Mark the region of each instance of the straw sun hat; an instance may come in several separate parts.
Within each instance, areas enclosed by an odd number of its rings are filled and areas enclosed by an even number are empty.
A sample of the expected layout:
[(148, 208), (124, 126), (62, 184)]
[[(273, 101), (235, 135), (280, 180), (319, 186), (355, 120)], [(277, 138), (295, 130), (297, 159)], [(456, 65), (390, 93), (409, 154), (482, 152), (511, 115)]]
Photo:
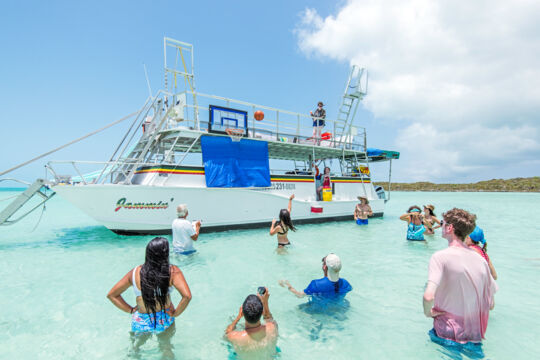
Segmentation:
[(360, 202), (363, 198), (364, 200), (365, 198), (366, 204), (369, 204), (369, 200), (365, 197), (363, 196), (359, 196), (357, 197)]

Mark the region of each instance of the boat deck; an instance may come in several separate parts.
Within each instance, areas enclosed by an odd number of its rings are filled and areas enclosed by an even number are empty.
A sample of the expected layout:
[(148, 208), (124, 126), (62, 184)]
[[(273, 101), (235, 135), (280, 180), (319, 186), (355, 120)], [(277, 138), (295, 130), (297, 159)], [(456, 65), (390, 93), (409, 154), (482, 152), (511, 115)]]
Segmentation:
[[(355, 149), (355, 145), (339, 145), (342, 147), (338, 147), (331, 141), (321, 141), (320, 145), (309, 143), (304, 139), (300, 139), (300, 142), (294, 142), (293, 138), (280, 136), (280, 140), (264, 139), (249, 136), (241, 139), (248, 139), (256, 141), (263, 141), (268, 143), (269, 158), (274, 159), (303, 161), (313, 156), (318, 159), (329, 158), (334, 158), (357, 159), (362, 162), (376, 162), (387, 161), (393, 159), (399, 159), (399, 152), (384, 150), (375, 151)], [(165, 147), (174, 145), (174, 151), (182, 152), (188, 150), (193, 153), (202, 153), (201, 146), (200, 136), (228, 136), (228, 135), (202, 131), (192, 130), (182, 127), (170, 129), (160, 131), (160, 143)]]

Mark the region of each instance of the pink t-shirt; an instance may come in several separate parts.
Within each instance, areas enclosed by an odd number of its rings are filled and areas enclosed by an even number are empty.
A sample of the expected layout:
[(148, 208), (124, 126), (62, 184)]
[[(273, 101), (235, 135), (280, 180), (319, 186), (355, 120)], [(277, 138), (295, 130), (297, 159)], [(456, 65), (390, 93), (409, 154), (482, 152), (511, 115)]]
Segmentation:
[(434, 310), (447, 312), (434, 318), (434, 329), (439, 337), (463, 343), (468, 342), (480, 342), (484, 337), (488, 322), (490, 307), (493, 302), (494, 293), (497, 291), (498, 287), (491, 275), (487, 262), (477, 253), (471, 249), (452, 246), (433, 254), (430, 260), (428, 280), (437, 285), (434, 302)]

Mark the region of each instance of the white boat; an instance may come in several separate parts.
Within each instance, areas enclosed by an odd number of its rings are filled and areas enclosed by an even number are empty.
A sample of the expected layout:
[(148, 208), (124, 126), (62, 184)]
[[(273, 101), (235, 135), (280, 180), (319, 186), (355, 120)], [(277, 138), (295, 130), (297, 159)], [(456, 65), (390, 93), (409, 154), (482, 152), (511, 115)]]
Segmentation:
[[(369, 163), (384, 161), (390, 162), (400, 157), (398, 152), (367, 148), (366, 130), (353, 124), (357, 106), (367, 92), (367, 72), (353, 65), (336, 120), (325, 119), (325, 132), (321, 139), (312, 138), (312, 116), (217, 96), (195, 92), (192, 45), (165, 37), (165, 88), (149, 98), (135, 115), (132, 124), (109, 160), (105, 162), (71, 161), (50, 161), (46, 167), (54, 179), (48, 187), (112, 231), (122, 234), (151, 234), (170, 233), (172, 220), (176, 217), (176, 205), (188, 204), (189, 218), (202, 220), (201, 232), (267, 226), (287, 204), (290, 195), (295, 193), (291, 217), (296, 224), (338, 220), (352, 220), (358, 196), (368, 198), (374, 217), (383, 216), (388, 193), (372, 184)], [(316, 164), (323, 170), (324, 166), (331, 167), (331, 188), (326, 190), (325, 200), (332, 200), (323, 202), (317, 189), (321, 184), (317, 176)], [(0, 213), (0, 224), (7, 224), (18, 204)], [(74, 176), (65, 176), (60, 167), (69, 165)], [(101, 169), (85, 176), (82, 169), (94, 166)], [(177, 59), (173, 65), (168, 59), (172, 52)], [(260, 122), (255, 119), (255, 114), (265, 116)], [(179, 84), (185, 84), (187, 88), (179, 91)]]

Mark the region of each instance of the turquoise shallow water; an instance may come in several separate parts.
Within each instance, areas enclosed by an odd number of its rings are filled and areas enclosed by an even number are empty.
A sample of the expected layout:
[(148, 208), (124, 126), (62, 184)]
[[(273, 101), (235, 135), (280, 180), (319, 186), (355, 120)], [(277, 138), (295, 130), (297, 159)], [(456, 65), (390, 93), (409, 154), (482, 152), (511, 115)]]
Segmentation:
[[(423, 316), (421, 300), (427, 275), (427, 264), (432, 253), (445, 247), (447, 243), (438, 233), (425, 243), (405, 242), (405, 224), (397, 219), (411, 204), (435, 204), (437, 213), (455, 206), (475, 212), (488, 240), (488, 250), (499, 276), (495, 310), (491, 314), (483, 349), (488, 359), (528, 359), (540, 357), (540, 321), (540, 288), (537, 284), (540, 267), (540, 194), (502, 193), (393, 193), (384, 218), (371, 220), (369, 227), (359, 227), (350, 222), (303, 225), (289, 237), (293, 245), (286, 255), (275, 254), (276, 239), (269, 236), (266, 229), (203, 234), (197, 244), (198, 254), (188, 259), (171, 258), (171, 262), (180, 266), (192, 290), (193, 299), (186, 312), (177, 319), (177, 330), (172, 342), (177, 359), (227, 359), (227, 348), (221, 338), (224, 330), (246, 296), (261, 285), (267, 285), (271, 294), (270, 307), (279, 325), (281, 359), (334, 359), (453, 358), (445, 349), (431, 342), (427, 334), (432, 322)], [(112, 305), (105, 297), (109, 289), (134, 266), (143, 262), (145, 245), (152, 237), (127, 237), (115, 235), (60, 198), (50, 201), (39, 227), (31, 232), (39, 217), (39, 212), (13, 226), (0, 228), (0, 305), (4, 312), (0, 319), (0, 358), (34, 359), (83, 358), (125, 358), (128, 354), (130, 318)], [(287, 278), (297, 288), (303, 289), (311, 279), (321, 277), (320, 260), (328, 252), (336, 252), (343, 261), (342, 274), (355, 288), (348, 296), (351, 308), (340, 318), (322, 318), (302, 312), (297, 306), (304, 302), (277, 285), (278, 279)], [(143, 358), (158, 358), (157, 341), (147, 342), (142, 352)], [(129, 303), (135, 302), (132, 290), (124, 294)], [(1, 200), (14, 192), (0, 191)], [(174, 303), (180, 299), (175, 293)]]

